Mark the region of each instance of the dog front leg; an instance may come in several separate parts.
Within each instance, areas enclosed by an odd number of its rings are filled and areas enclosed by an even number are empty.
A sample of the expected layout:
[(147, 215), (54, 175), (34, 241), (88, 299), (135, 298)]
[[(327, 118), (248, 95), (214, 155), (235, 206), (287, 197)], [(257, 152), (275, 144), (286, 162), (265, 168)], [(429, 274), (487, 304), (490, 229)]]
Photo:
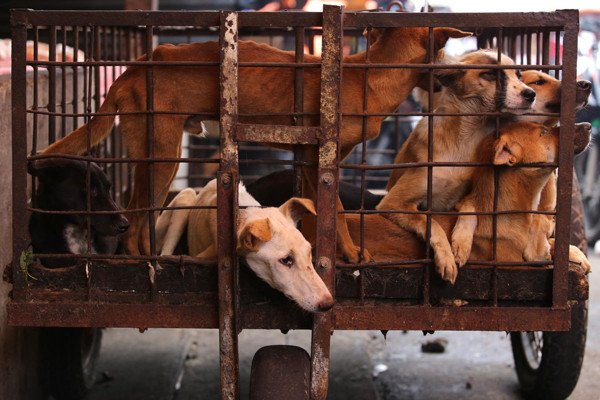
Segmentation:
[[(412, 214), (389, 214), (388, 218), (401, 227), (407, 230), (415, 233), (424, 240), (426, 240), (427, 217), (425, 215), (413, 213), (414, 212), (419, 212), (415, 198), (422, 198), (420, 194), (412, 188), (409, 190), (403, 190), (403, 187), (410, 187), (402, 184), (403, 176), (383, 199), (377, 207), (378, 210), (389, 210), (408, 211)], [(434, 260), (436, 265), (436, 269), (443, 279), (453, 284), (457, 278), (458, 270), (447, 235), (439, 223), (431, 218), (431, 230), (430, 243), (434, 252)]]
[(337, 240), (338, 246), (344, 258), (351, 263), (358, 263), (362, 260), (368, 262), (372, 260), (372, 258), (366, 247), (361, 250), (360, 246), (356, 246), (350, 234), (345, 214), (343, 213), (344, 209), (339, 196), (337, 199), (337, 216), (336, 220), (337, 228), (336, 230), (337, 234)]
[[(469, 258), (471, 252), (474, 234), (477, 226), (478, 220), (477, 215), (460, 215), (457, 220), (452, 232), (451, 244), (456, 263), (461, 267), (465, 265)], [(457, 209), (460, 212), (476, 212), (475, 207), (471, 197), (467, 197), (458, 204)]]

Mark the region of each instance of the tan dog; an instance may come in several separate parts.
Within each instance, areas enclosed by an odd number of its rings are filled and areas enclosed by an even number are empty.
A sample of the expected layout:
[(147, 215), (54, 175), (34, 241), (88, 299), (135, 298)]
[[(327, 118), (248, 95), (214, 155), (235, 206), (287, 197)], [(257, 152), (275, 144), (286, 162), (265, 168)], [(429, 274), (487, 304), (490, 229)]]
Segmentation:
[[(498, 210), (535, 210), (542, 188), (553, 171), (550, 167), (529, 168), (511, 167), (517, 163), (555, 163), (558, 155), (558, 128), (547, 128), (537, 124), (520, 122), (503, 129), (500, 139), (489, 136), (478, 145), (477, 158), (473, 161), (507, 166), (500, 170)], [(552, 255), (554, 242), (543, 231), (538, 229), (537, 220), (544, 220), (540, 214), (504, 214), (497, 217), (497, 261), (544, 261)], [(377, 261), (386, 262), (422, 259), (425, 254), (423, 241), (412, 232), (397, 225), (382, 215), (365, 215), (364, 232), (365, 243)], [(458, 264), (463, 265), (466, 261), (488, 260), (492, 259), (492, 216), (461, 215), (458, 220), (454, 216), (436, 215), (433, 219), (440, 225), (448, 236), (452, 235), (453, 246), (458, 255)], [(493, 192), (494, 179), (493, 168), (477, 167), (481, 172), (474, 175), (472, 192), (461, 202), (459, 211), (468, 212), (478, 211), (490, 213), (493, 209)], [(575, 153), (582, 151), (590, 140), (590, 124), (577, 124)], [(590, 270), (590, 263), (578, 248), (570, 246), (569, 260), (580, 265), (586, 273)], [(353, 238), (358, 241), (360, 231), (360, 220), (358, 215), (347, 215), (348, 225)], [(387, 240), (381, 240), (381, 232), (385, 232)], [(530, 248), (529, 243), (536, 243), (537, 249)]]
[[(499, 139), (488, 138), (482, 144), (478, 159), (482, 161), (492, 159), (495, 165), (513, 166), (518, 163), (555, 163), (558, 159), (558, 127), (549, 128), (539, 124), (519, 122), (504, 128)], [(505, 214), (497, 216), (497, 258), (501, 261), (537, 261), (550, 259), (554, 249), (554, 240), (549, 238), (546, 216), (539, 214)], [(541, 166), (509, 168), (501, 170), (499, 181), (500, 192), (497, 211), (524, 210), (537, 210), (539, 200), (542, 190), (553, 173), (554, 168)], [(458, 264), (463, 265), (469, 259), (489, 259), (492, 254), (492, 215), (460, 215), (452, 233), (452, 246)], [(473, 176), (473, 190), (459, 203), (458, 212), (493, 212), (494, 180), (493, 168), (484, 168)], [(583, 151), (589, 143), (591, 135), (591, 125), (587, 123), (576, 124), (575, 137), (575, 154)], [(583, 253), (576, 246), (570, 246), (569, 257), (571, 261), (580, 263), (585, 272), (589, 272), (591, 265)], [(489, 146), (493, 141), (495, 146)]]
[[(439, 104), (436, 111), (442, 113), (458, 113), (462, 114), (492, 112), (496, 110), (507, 113), (517, 114), (529, 111), (535, 99), (535, 92), (521, 81), (519, 72), (514, 69), (498, 70), (500, 85), (497, 89), (497, 70), (475, 69), (461, 70), (449, 69), (436, 71), (436, 77), (444, 87), (444, 101)], [(493, 118), (478, 116), (440, 116), (433, 119), (433, 162), (473, 162), (479, 143), (494, 130)], [(409, 214), (388, 214), (391, 220), (406, 229), (414, 232), (422, 239), (426, 238), (426, 215), (415, 213), (427, 206), (427, 168), (404, 168), (394, 170), (388, 184), (388, 193), (377, 206), (377, 210), (393, 210), (408, 211)], [(467, 193), (473, 167), (433, 167), (431, 210), (441, 211), (453, 209), (457, 202)], [(433, 219), (431, 226), (431, 244), (437, 269), (444, 280), (454, 283), (458, 272), (449, 241), (441, 226)], [(395, 159), (395, 163), (427, 162), (428, 158), (428, 118), (423, 118), (409, 137)], [(481, 50), (462, 56), (460, 64), (497, 64), (497, 52)], [(513, 60), (503, 54), (500, 64), (510, 66), (514, 65)]]
[[(314, 268), (312, 261), (311, 245), (296, 227), (296, 223), (307, 213), (316, 215), (313, 202), (302, 198), (292, 198), (278, 208), (260, 208), (260, 204), (247, 192), (244, 186), (240, 182), (238, 194), (239, 206), (248, 207), (239, 209), (237, 234), (238, 254), (244, 257), (247, 263), (256, 274), (270, 285), (298, 303), (303, 309), (313, 312), (329, 310), (333, 305), (333, 298)], [(189, 254), (202, 258), (216, 259), (217, 223), (217, 209), (194, 209), (190, 210), (167, 210), (160, 215), (156, 224), (157, 243), (162, 249), (161, 255), (171, 254), (188, 224), (187, 235)], [(174, 198), (169, 206), (216, 206), (217, 202), (216, 180), (211, 180), (197, 195), (193, 189), (185, 189)]]
[[(561, 81), (545, 73), (534, 70), (527, 70), (522, 73), (522, 81), (536, 91), (536, 101), (532, 109), (532, 113), (559, 113), (561, 104)], [(544, 211), (553, 211), (556, 207), (556, 175), (552, 173), (542, 192), (537, 210)], [(588, 98), (591, 92), (592, 85), (589, 81), (581, 80), (576, 82), (576, 111), (581, 109), (587, 104)], [(549, 127), (553, 127), (557, 125), (559, 121), (558, 117), (544, 116), (530, 116), (525, 115), (516, 117), (517, 120), (539, 123)], [(545, 225), (548, 230), (548, 236), (552, 235), (554, 231), (554, 218), (551, 216), (546, 216), (549, 223)]]
[[(521, 80), (536, 92), (536, 99), (529, 113), (559, 113), (561, 102), (561, 81), (545, 73), (535, 70), (528, 70), (522, 72)], [(553, 173), (544, 187), (540, 200), (538, 210), (545, 211), (553, 211), (556, 206), (556, 177)], [(550, 127), (558, 125), (558, 117), (538, 115), (513, 115), (501, 118), (501, 125), (516, 121), (523, 121), (539, 123)], [(582, 109), (587, 103), (591, 90), (592, 86), (590, 82), (585, 80), (579, 80), (576, 84), (576, 111)], [(428, 93), (422, 89), (416, 88), (415, 90), (424, 111), (426, 111), (428, 106)], [(442, 88), (434, 94), (433, 105), (434, 109), (445, 100), (446, 89)], [(391, 179), (397, 179), (398, 172), (394, 171)], [(453, 60), (445, 57), (443, 62), (448, 63)], [(549, 228), (553, 233), (554, 225), (550, 223)], [(395, 163), (399, 162), (399, 157), (397, 155)], [(552, 221), (554, 217), (548, 217)]]
[[(213, 114), (213, 121), (219, 112), (219, 67), (153, 66), (154, 98), (154, 155), (157, 159), (179, 157), (183, 128), (189, 116), (195, 114)], [(362, 113), (365, 83), (368, 88), (368, 113), (392, 113), (420, 80), (422, 71), (397, 68), (371, 70), (365, 80), (365, 70), (358, 68), (345, 68), (343, 72), (341, 103), (342, 113)], [(121, 133), (130, 156), (137, 159), (148, 157), (146, 126), (146, 67), (132, 66), (114, 82), (98, 112), (111, 114), (120, 111)], [(294, 68), (253, 67), (239, 69), (239, 112), (245, 114), (290, 113), (294, 111)], [(389, 28), (378, 31), (377, 39), (369, 49), (370, 63), (422, 63), (427, 61), (428, 28)], [(83, 154), (87, 148), (87, 131), (91, 134), (91, 146), (96, 145), (108, 135), (114, 122), (114, 116), (96, 116), (89, 122), (47, 148), (43, 153)], [(152, 59), (156, 61), (186, 61), (219, 62), (219, 43), (207, 42), (181, 45), (162, 45), (153, 50)], [(239, 62), (294, 62), (294, 53), (283, 51), (263, 44), (239, 41)], [(304, 118), (306, 125), (319, 125), (320, 68), (306, 68), (304, 72), (304, 112), (314, 114)], [(127, 213), (131, 224), (124, 246), (129, 254), (149, 253), (148, 230), (143, 228), (147, 222), (143, 212)], [(362, 138), (363, 117), (343, 117), (340, 140), (340, 152), (343, 159)], [(163, 204), (178, 164), (161, 162), (154, 165), (154, 203), (159, 206)], [(134, 184), (128, 209), (148, 207), (149, 167), (147, 163), (136, 165)], [(349, 261), (359, 260), (359, 250), (350, 240), (343, 214), (338, 217), (338, 242)], [(450, 37), (465, 37), (471, 34), (450, 28), (434, 28), (434, 49), (438, 55)], [(270, 116), (239, 117), (241, 123), (292, 124), (292, 117)], [(366, 135), (369, 140), (378, 135), (383, 117), (369, 117)], [(345, 57), (343, 63), (366, 63), (366, 52)], [(311, 63), (320, 62), (320, 57), (304, 55), (305, 62)], [(161, 111), (177, 111), (185, 115), (160, 114)], [(312, 184), (307, 190), (315, 192), (316, 184), (310, 173)]]

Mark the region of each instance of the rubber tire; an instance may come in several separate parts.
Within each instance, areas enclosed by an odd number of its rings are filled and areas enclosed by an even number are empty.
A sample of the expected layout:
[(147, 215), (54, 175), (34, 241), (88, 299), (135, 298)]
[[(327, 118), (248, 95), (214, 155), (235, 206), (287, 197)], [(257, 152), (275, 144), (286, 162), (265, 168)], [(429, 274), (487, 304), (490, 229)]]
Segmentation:
[(42, 389), (46, 394), (51, 396), (56, 400), (79, 400), (84, 398), (96, 380), (96, 363), (100, 349), (102, 337), (102, 330), (97, 328), (41, 328), (40, 333), (40, 350), (41, 358), (39, 375)]
[(537, 369), (533, 369), (527, 360), (521, 338), (522, 332), (511, 333), (511, 342), (515, 366), (523, 397), (528, 400), (558, 400), (566, 399), (573, 391), (578, 381), (583, 361), (585, 347), (587, 327), (587, 302), (576, 305), (572, 309), (571, 330), (566, 332), (544, 332), (541, 362)]
[[(551, 400), (565, 399), (572, 393), (578, 381), (583, 361), (587, 330), (587, 316), (588, 306), (587, 302), (581, 302), (571, 308), (571, 330), (566, 332), (543, 332), (542, 356), (538, 369), (532, 368), (527, 359), (523, 345), (522, 332), (511, 332), (511, 342), (515, 367), (523, 397), (528, 400), (546, 399)], [(577, 178), (574, 173), (572, 200), (571, 231), (571, 244), (578, 246), (582, 251), (587, 252), (587, 242), (585, 238), (585, 230), (583, 222), (583, 206)]]
[(306, 351), (300, 347), (285, 345), (274, 345), (260, 348), (253, 357), (250, 376), (250, 400), (309, 400), (311, 362), (310, 357)]

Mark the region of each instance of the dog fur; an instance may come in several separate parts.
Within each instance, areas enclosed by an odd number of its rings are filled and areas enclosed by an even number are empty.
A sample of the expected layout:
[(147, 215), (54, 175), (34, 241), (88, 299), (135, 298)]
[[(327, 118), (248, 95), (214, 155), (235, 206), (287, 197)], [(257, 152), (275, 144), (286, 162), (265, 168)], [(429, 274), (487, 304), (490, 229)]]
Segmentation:
[[(483, 144), (479, 160), (492, 159), (495, 165), (511, 167), (518, 163), (555, 163), (558, 159), (558, 144), (559, 128), (526, 122), (518, 122), (505, 128), (499, 139), (495, 140), (494, 147), (486, 145), (494, 140), (491, 136)], [(552, 258), (555, 240), (549, 238), (548, 218), (541, 214), (505, 214), (497, 216), (497, 257), (499, 261), (510, 260), (538, 261)], [(497, 207), (497, 211), (522, 210), (537, 210), (542, 191), (548, 180), (553, 175), (554, 167), (528, 167), (506, 168), (501, 171), (499, 181), (500, 193)], [(490, 259), (492, 252), (492, 215), (460, 215), (452, 233), (452, 247), (458, 264), (463, 266), (469, 257), (477, 259)], [(473, 190), (460, 203), (457, 208), (460, 212), (472, 212), (476, 211), (489, 212), (493, 211), (494, 181), (493, 168), (484, 168), (473, 176)], [(584, 150), (588, 145), (591, 135), (591, 125), (587, 123), (576, 124), (575, 133), (577, 145), (574, 150), (576, 154)], [(569, 256), (570, 260), (579, 263), (586, 273), (592, 267), (585, 256), (576, 246), (570, 246)]]
[[(315, 270), (312, 261), (311, 245), (296, 227), (296, 223), (307, 213), (316, 214), (313, 201), (301, 198), (291, 198), (278, 208), (260, 208), (260, 204), (247, 192), (244, 186), (240, 183), (238, 193), (238, 200), (240, 207), (247, 207), (239, 209), (237, 233), (237, 253), (244, 257), (250, 268), (264, 281), (296, 302), (304, 309), (312, 312), (325, 311), (333, 307), (333, 297)], [(217, 213), (215, 208), (209, 209), (166, 210), (159, 216), (156, 226), (158, 245), (162, 248), (161, 255), (172, 254), (177, 242), (188, 224), (187, 235), (189, 254), (202, 258), (215, 259), (217, 255), (216, 249), (217, 237)], [(211, 180), (197, 195), (193, 189), (185, 189), (174, 198), (169, 206), (217, 206), (216, 180)]]
[[(519, 122), (503, 129), (499, 140), (489, 135), (478, 145), (476, 162), (489, 163), (505, 166), (499, 170), (499, 185), (498, 210), (536, 210), (536, 202), (546, 181), (553, 171), (550, 167), (529, 168), (513, 167), (516, 163), (554, 163), (558, 154), (558, 128), (548, 128), (538, 124)], [(537, 229), (536, 221), (542, 219), (539, 214), (504, 214), (497, 217), (497, 260), (516, 262), (548, 260), (553, 253), (553, 240), (548, 238), (543, 229)], [(409, 230), (403, 228), (381, 214), (364, 215), (364, 241), (377, 261), (390, 262), (422, 259), (425, 255), (425, 247), (422, 239)], [(448, 215), (437, 215), (432, 218), (452, 240), (456, 252), (460, 255), (459, 264), (463, 265), (467, 261), (492, 260), (492, 243), (491, 216), (462, 215), (458, 218)], [(493, 208), (493, 195), (494, 175), (492, 167), (477, 167), (481, 171), (474, 175), (472, 192), (460, 203), (458, 211), (469, 212), (475, 211), (490, 212)], [(570, 246), (569, 260), (581, 266), (585, 272), (589, 271), (590, 265), (586, 257), (578, 248)], [(353, 214), (347, 216), (349, 228), (353, 239), (358, 240), (360, 233), (360, 216)], [(588, 143), (590, 136), (589, 124), (577, 124), (576, 135), (579, 143)], [(540, 246), (530, 253), (528, 243), (535, 243)], [(579, 145), (574, 151), (582, 151), (586, 146)], [(381, 240), (381, 232), (385, 232), (386, 240)]]
[[(465, 70), (449, 69), (435, 71), (437, 80), (445, 87), (444, 101), (439, 104), (436, 111), (442, 113), (458, 113), (462, 114), (492, 112), (496, 110), (506, 113), (518, 114), (528, 112), (535, 99), (535, 92), (521, 81), (517, 69), (500, 70), (472, 69)], [(485, 116), (439, 116), (433, 120), (433, 162), (472, 162), (479, 143), (494, 130), (493, 119)], [(427, 168), (404, 168), (394, 170), (388, 184), (388, 193), (377, 206), (377, 210), (396, 210), (407, 211), (411, 214), (388, 214), (393, 222), (425, 239), (427, 216), (417, 213), (420, 208), (427, 207)], [(433, 172), (431, 209), (440, 211), (453, 209), (457, 202), (467, 193), (473, 167), (434, 167)], [(431, 226), (430, 243), (433, 249), (436, 267), (443, 279), (453, 283), (458, 272), (449, 241), (441, 226), (433, 219)], [(409, 137), (395, 159), (395, 163), (427, 162), (428, 158), (428, 118), (423, 118)], [(482, 50), (467, 54), (460, 59), (460, 64), (498, 64), (496, 51)], [(513, 60), (503, 54), (500, 65), (514, 66)], [(499, 73), (500, 88), (496, 88)]]
[[(218, 115), (219, 105), (219, 67), (191, 67), (153, 66), (154, 94), (154, 157), (159, 158), (179, 157), (184, 124), (190, 115), (208, 113)], [(369, 72), (367, 80), (363, 69), (343, 69), (341, 108), (343, 113), (362, 113), (366, 85), (369, 99), (367, 113), (392, 113), (420, 80), (422, 72), (415, 69), (376, 69)], [(120, 110), (121, 135), (131, 158), (148, 158), (148, 147), (146, 135), (146, 68), (142, 66), (131, 66), (114, 82), (98, 112), (112, 114)], [(294, 68), (239, 68), (239, 111), (244, 114), (291, 113), (294, 108)], [(370, 63), (426, 63), (429, 32), (427, 28), (388, 28), (378, 32), (377, 38), (369, 49)], [(108, 136), (115, 119), (114, 115), (104, 116), (96, 115), (91, 121), (45, 149), (43, 153), (83, 154), (87, 149), (87, 135), (89, 130), (92, 147)], [(206, 42), (180, 45), (162, 45), (153, 50), (152, 59), (156, 61), (219, 61), (219, 43)], [(244, 62), (252, 61), (271, 62), (294, 62), (294, 54), (262, 44), (239, 41), (239, 61)], [(131, 227), (125, 239), (125, 248), (129, 254), (148, 253), (149, 241), (144, 212), (129, 212)], [(154, 165), (154, 198), (157, 205), (163, 204), (176, 171), (178, 163), (161, 162)], [(343, 159), (362, 138), (363, 117), (349, 117), (342, 119), (340, 142), (340, 152)], [(304, 72), (304, 112), (319, 113), (320, 69), (308, 67)], [(134, 184), (128, 209), (148, 207), (149, 166), (145, 163), (136, 165)], [(350, 240), (343, 214), (338, 217), (338, 243), (349, 260), (359, 260), (359, 250)], [(436, 55), (440, 54), (449, 37), (465, 37), (471, 34), (450, 28), (434, 28), (434, 48)], [(241, 123), (291, 124), (292, 117), (257, 116), (238, 118)], [(368, 117), (366, 137), (370, 139), (377, 136), (384, 117)], [(366, 52), (345, 57), (343, 63), (366, 63)], [(313, 173), (304, 173), (312, 184), (307, 187), (307, 197), (313, 197), (316, 186)], [(305, 117), (306, 125), (319, 125), (319, 117)], [(305, 54), (305, 62), (319, 62), (320, 58)], [(160, 111), (181, 111), (186, 115), (160, 114)], [(145, 55), (139, 60), (148, 60)]]
[[(89, 252), (93, 254), (114, 254), (118, 248), (119, 236), (128, 229), (129, 223), (120, 213), (90, 215), (91, 246), (88, 250), (87, 219), (85, 215), (67, 215), (33, 212), (29, 222), (29, 231), (32, 243), (33, 252), (39, 254), (83, 254)], [(87, 207), (87, 192), (86, 188), (87, 162), (63, 159), (42, 159), (28, 164), (28, 172), (37, 178), (38, 184), (32, 203), (35, 208), (52, 211), (85, 211)], [(106, 176), (96, 163), (91, 162), (89, 166), (90, 174), (90, 210), (95, 211), (120, 211), (110, 195), (110, 184)], [(78, 261), (71, 258), (43, 258), (41, 263), (48, 267), (64, 267), (73, 265)]]

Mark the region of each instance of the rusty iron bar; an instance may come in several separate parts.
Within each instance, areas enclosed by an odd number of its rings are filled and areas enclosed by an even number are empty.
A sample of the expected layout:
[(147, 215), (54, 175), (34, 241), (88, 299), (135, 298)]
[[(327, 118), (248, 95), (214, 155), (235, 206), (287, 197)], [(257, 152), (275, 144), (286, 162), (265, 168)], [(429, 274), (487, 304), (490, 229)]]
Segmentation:
[[(294, 114), (295, 112), (293, 123), (297, 126), (304, 126), (304, 117), (302, 114), (304, 110), (304, 68), (294, 68)], [(294, 32), (295, 45), (294, 54), (294, 61), (301, 64), (304, 60), (304, 48), (306, 27), (295, 27)], [(302, 196), (302, 169), (299, 164), (294, 164), (294, 196)], [(302, 159), (303, 151), (301, 147), (297, 145), (293, 147), (294, 159), (295, 161), (299, 161)]]
[[(323, 10), (323, 27), (320, 110), (321, 114), (321, 135), (319, 139), (319, 161), (317, 191), (317, 211), (319, 215), (316, 226), (316, 253), (319, 272), (324, 282), (335, 297), (334, 281), (335, 277), (336, 241), (337, 197), (339, 173), (338, 167), (339, 159), (338, 141), (341, 122), (341, 106), (340, 101), (343, 48), (343, 7), (324, 5)], [(315, 314), (313, 323), (311, 345), (311, 361), (310, 400), (323, 400), (327, 397), (328, 385), (330, 339), (333, 327), (333, 312), (331, 311)]]
[(577, 44), (577, 39), (579, 28), (579, 19), (578, 11), (572, 10), (568, 13), (570, 17), (564, 29), (564, 45), (561, 97), (561, 108), (558, 161), (559, 165), (558, 173), (555, 242), (554, 256), (555, 266), (553, 277), (553, 302), (552, 307), (559, 309), (568, 308), (567, 295), (571, 208), (573, 159), (575, 111)]
[(217, 210), (219, 222), (217, 231), (219, 309), (219, 332), (221, 399), (238, 400), (240, 395), (239, 378), (237, 299), (239, 292), (239, 283), (237, 278), (238, 260), (236, 253), (237, 207), (238, 181), (239, 172), (237, 144), (234, 139), (238, 108), (238, 13), (223, 11), (220, 15), (220, 31), (219, 38), (221, 66), (220, 71), (220, 164), (217, 183)]
[[(530, 331), (564, 331), (570, 328), (570, 309), (552, 309), (541, 307), (435, 307), (407, 306), (388, 301), (371, 300), (360, 303), (353, 300), (339, 300), (335, 307), (334, 326), (336, 330), (365, 330), (377, 325), (377, 329), (400, 330), (433, 330)], [(19, 326), (126, 327), (151, 328), (169, 327), (192, 328), (215, 328), (219, 327), (215, 300), (199, 300), (191, 304), (115, 304), (105, 303), (91, 304), (80, 302), (12, 301), (8, 305), (9, 324)], [(291, 329), (306, 329), (310, 325), (300, 317), (297, 309), (276, 304), (246, 305), (244, 316), (244, 328)], [(293, 319), (281, 314), (292, 312)]]
[(12, 114), (12, 182), (17, 184), (12, 184), (12, 204), (13, 208), (12, 217), (12, 238), (13, 242), (12, 251), (12, 258), (13, 300), (26, 300), (27, 272), (21, 269), (21, 254), (26, 251), (29, 243), (28, 224), (29, 214), (26, 209), (27, 201), (27, 191), (25, 183), (27, 179), (27, 117), (24, 111), (27, 107), (26, 70), (25, 60), (26, 56), (27, 26), (17, 18), (13, 12), (11, 16), (12, 60), (11, 66), (12, 82), (11, 90)]
[(389, 303), (381, 302), (376, 302), (354, 305), (352, 301), (341, 300), (336, 304), (335, 319), (335, 329), (348, 329), (361, 330), (370, 329), (374, 326), (383, 330), (453, 330), (510, 331), (564, 331), (570, 329), (570, 309), (552, 309), (541, 307), (433, 307), (411, 306), (399, 307)]
[[(427, 132), (427, 164), (427, 194), (426, 192), (427, 206), (426, 211), (432, 211), (433, 203), (433, 153), (433, 148), (434, 144), (433, 139), (434, 114), (427, 116), (428, 121)], [(422, 303), (425, 307), (430, 305), (430, 283), (432, 271), (431, 264), (427, 263), (423, 267)], [(426, 214), (426, 229), (425, 236), (426, 258), (431, 259), (433, 250), (431, 244), (432, 214)], [(428, 28), (428, 43), (427, 58), (428, 64), (432, 65), (435, 59), (434, 55), (435, 45), (433, 28)], [(428, 70), (428, 110), (434, 110), (433, 102), (434, 82), (433, 70)]]
[[(560, 10), (552, 12), (511, 13), (408, 13), (386, 12), (371, 13), (357, 12), (347, 12), (342, 16), (345, 28), (363, 28), (369, 25), (376, 27), (428, 27), (451, 26), (458, 28), (470, 28), (484, 26), (502, 26), (506, 28), (523, 28), (531, 30), (538, 26), (550, 28), (564, 27), (569, 20), (571, 10)], [(66, 19), (73, 25), (104, 25), (109, 20), (111, 26), (123, 26), (128, 27), (149, 25), (166, 26), (213, 27), (219, 26), (219, 11), (146, 11), (142, 12), (128, 11), (39, 11), (19, 9), (13, 12), (17, 21), (26, 25), (61, 25)], [(269, 26), (273, 27), (320, 26), (322, 22), (322, 14), (317, 12), (255, 12), (251, 13), (239, 13), (239, 28), (245, 28)]]
[(293, 126), (281, 125), (247, 124), (237, 124), (234, 131), (235, 141), (244, 141), (274, 144), (310, 144), (314, 145), (318, 143), (318, 139), (320, 132), (320, 128), (316, 127)]
[[(49, 38), (49, 62), (56, 64), (47, 66), (48, 74), (48, 110), (51, 112), (56, 112), (56, 65), (60, 64), (60, 62), (56, 61), (56, 36), (57, 30), (56, 25), (51, 25), (48, 30)], [(50, 144), (56, 140), (56, 119), (51, 117), (48, 119), (48, 140)]]

